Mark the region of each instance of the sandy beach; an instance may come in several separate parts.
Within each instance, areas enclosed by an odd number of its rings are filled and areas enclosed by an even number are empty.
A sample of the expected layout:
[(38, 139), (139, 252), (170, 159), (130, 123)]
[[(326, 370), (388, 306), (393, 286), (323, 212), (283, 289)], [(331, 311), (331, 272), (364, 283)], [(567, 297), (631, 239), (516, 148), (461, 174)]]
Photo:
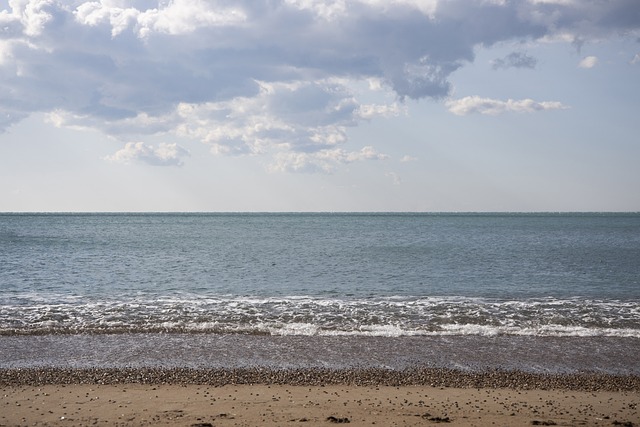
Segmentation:
[[(336, 373), (334, 378), (325, 371), (293, 372), (279, 374), (260, 371), (264, 375), (275, 375), (273, 383), (246, 383), (257, 379), (255, 371), (241, 372), (206, 372), (197, 377), (197, 371), (97, 370), (86, 371), (32, 369), (0, 371), (0, 426), (33, 425), (75, 426), (96, 425), (144, 426), (149, 425), (210, 426), (305, 425), (325, 425), (340, 424), (396, 426), (446, 424), (455, 426), (518, 425), (546, 425), (627, 426), (640, 425), (640, 379), (636, 377), (616, 377), (593, 375), (551, 376), (510, 373), (495, 373), (475, 377), (477, 388), (468, 383), (473, 375), (450, 371), (429, 372), (430, 380), (440, 379), (444, 386), (410, 385), (417, 379), (400, 374), (362, 372)], [(298, 385), (281, 383), (294, 378), (299, 378)], [(201, 378), (201, 384), (194, 383), (194, 378)], [(402, 386), (384, 384), (395, 381)], [(222, 386), (222, 377), (229, 383)]]
[(592, 392), (491, 389), (466, 389), (411, 386), (397, 387), (319, 386), (249, 385), (216, 387), (193, 385), (96, 385), (77, 384), (34, 387), (2, 387), (0, 425), (14, 426), (21, 425), (124, 425), (133, 426), (156, 425), (200, 426), (317, 425), (329, 425), (333, 423), (349, 423), (355, 425), (403, 426), (442, 423), (459, 426), (508, 425), (636, 425), (640, 420), (638, 409), (640, 395), (636, 392)]

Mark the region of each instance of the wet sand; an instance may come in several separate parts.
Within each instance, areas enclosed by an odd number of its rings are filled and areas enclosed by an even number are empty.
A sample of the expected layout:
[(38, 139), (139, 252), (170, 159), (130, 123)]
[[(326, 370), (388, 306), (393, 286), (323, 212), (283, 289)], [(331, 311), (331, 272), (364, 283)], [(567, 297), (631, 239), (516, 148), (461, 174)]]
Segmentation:
[(12, 336), (0, 336), (0, 368), (17, 368), (45, 366), (72, 368), (145, 368), (152, 367), (203, 368), (240, 368), (250, 366), (266, 366), (279, 369), (319, 367), (337, 369), (355, 369), (365, 367), (402, 369), (418, 366), (478, 371), (492, 370), (562, 373), (588, 371), (627, 375), (640, 375), (640, 338), (618, 337), (577, 337), (495, 336), (405, 336), (401, 337), (367, 336), (281, 336), (230, 334), (143, 334), (139, 333), (95, 335), (87, 333), (74, 335)]
[(622, 377), (593, 374), (558, 375), (551, 376), (509, 372), (475, 373), (427, 369), (407, 371), (363, 370), (340, 371), (318, 370), (277, 371), (256, 368), (241, 370), (133, 370), (75, 370), (51, 369), (0, 370), (0, 425), (59, 425), (63, 426), (112, 425), (142, 426), (149, 425), (206, 426), (325, 425), (339, 424), (392, 426), (445, 424), (458, 426), (517, 425), (550, 425), (625, 426), (640, 425), (640, 378), (633, 376)]

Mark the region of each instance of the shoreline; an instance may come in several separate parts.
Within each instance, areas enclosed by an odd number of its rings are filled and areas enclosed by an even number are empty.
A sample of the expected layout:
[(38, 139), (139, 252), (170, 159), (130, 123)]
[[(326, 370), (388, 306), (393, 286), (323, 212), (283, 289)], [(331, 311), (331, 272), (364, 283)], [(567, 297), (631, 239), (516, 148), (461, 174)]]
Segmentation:
[(590, 372), (552, 374), (502, 370), (468, 371), (443, 368), (427, 368), (419, 367), (403, 369), (365, 368), (334, 369), (313, 367), (286, 369), (256, 366), (243, 368), (66, 368), (55, 367), (0, 368), (0, 387), (59, 385), (119, 385), (128, 384), (151, 385), (203, 385), (217, 387), (232, 385), (280, 385), (321, 387), (339, 385), (361, 387), (378, 387), (382, 386), (403, 387), (424, 386), (429, 387), (469, 389), (552, 390), (568, 390), (588, 392), (640, 392), (640, 375), (620, 375)]
[(421, 369), (468, 372), (522, 372), (544, 374), (596, 373), (617, 376), (640, 376), (640, 338), (594, 337), (589, 338), (497, 336), (380, 337), (360, 336), (355, 337), (219, 335), (203, 334), (150, 334), (94, 335), (78, 335), (18, 336), (0, 337), (0, 369), (34, 368), (91, 369), (200, 369), (235, 370), (260, 368), (281, 371), (301, 369), (347, 371), (370, 369), (399, 371)]

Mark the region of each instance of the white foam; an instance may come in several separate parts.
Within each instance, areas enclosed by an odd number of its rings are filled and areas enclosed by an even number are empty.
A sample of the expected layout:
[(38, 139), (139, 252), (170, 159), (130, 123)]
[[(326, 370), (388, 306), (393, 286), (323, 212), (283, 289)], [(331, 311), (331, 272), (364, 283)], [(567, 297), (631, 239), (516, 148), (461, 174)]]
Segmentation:
[(292, 335), (313, 336), (319, 334), (319, 327), (316, 325), (308, 323), (288, 323), (280, 326), (267, 328), (271, 333), (273, 335), (291, 336)]
[(117, 299), (97, 299), (57, 296), (48, 301), (41, 295), (23, 294), (12, 303), (0, 305), (0, 332), (24, 329), (32, 331), (100, 329), (165, 330), (172, 331), (188, 330), (216, 333), (267, 333), (275, 335), (335, 335), (392, 336), (425, 335), (469, 335), (492, 336), (499, 335), (566, 336), (586, 337), (595, 336), (640, 337), (640, 304), (636, 301), (605, 301), (576, 298), (562, 299), (544, 298), (521, 301), (458, 297), (403, 297), (399, 296), (376, 298), (324, 298), (307, 296), (265, 297), (220, 295), (199, 296), (195, 294), (177, 293), (157, 298), (137, 293)]
[(527, 327), (523, 328), (517, 327), (499, 326), (477, 325), (470, 324), (466, 325), (443, 325), (442, 330), (431, 333), (428, 335), (469, 335), (488, 336), (507, 335), (547, 337), (602, 337), (606, 336), (617, 337), (621, 337), (640, 338), (640, 330), (634, 329), (594, 328), (577, 327), (573, 326), (571, 327), (559, 325), (543, 325), (535, 327)]

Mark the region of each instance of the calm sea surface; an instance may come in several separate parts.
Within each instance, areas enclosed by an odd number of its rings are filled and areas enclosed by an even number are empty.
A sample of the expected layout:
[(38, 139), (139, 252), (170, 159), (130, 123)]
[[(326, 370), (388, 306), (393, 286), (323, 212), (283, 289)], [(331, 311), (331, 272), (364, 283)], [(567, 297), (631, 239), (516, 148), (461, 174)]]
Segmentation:
[(500, 367), (541, 370), (595, 369), (616, 372), (640, 372), (640, 214), (593, 214), (0, 214), (0, 367), (42, 365), (200, 365), (233, 366), (252, 364), (342, 366), (346, 363), (397, 367), (415, 364), (461, 367)]

